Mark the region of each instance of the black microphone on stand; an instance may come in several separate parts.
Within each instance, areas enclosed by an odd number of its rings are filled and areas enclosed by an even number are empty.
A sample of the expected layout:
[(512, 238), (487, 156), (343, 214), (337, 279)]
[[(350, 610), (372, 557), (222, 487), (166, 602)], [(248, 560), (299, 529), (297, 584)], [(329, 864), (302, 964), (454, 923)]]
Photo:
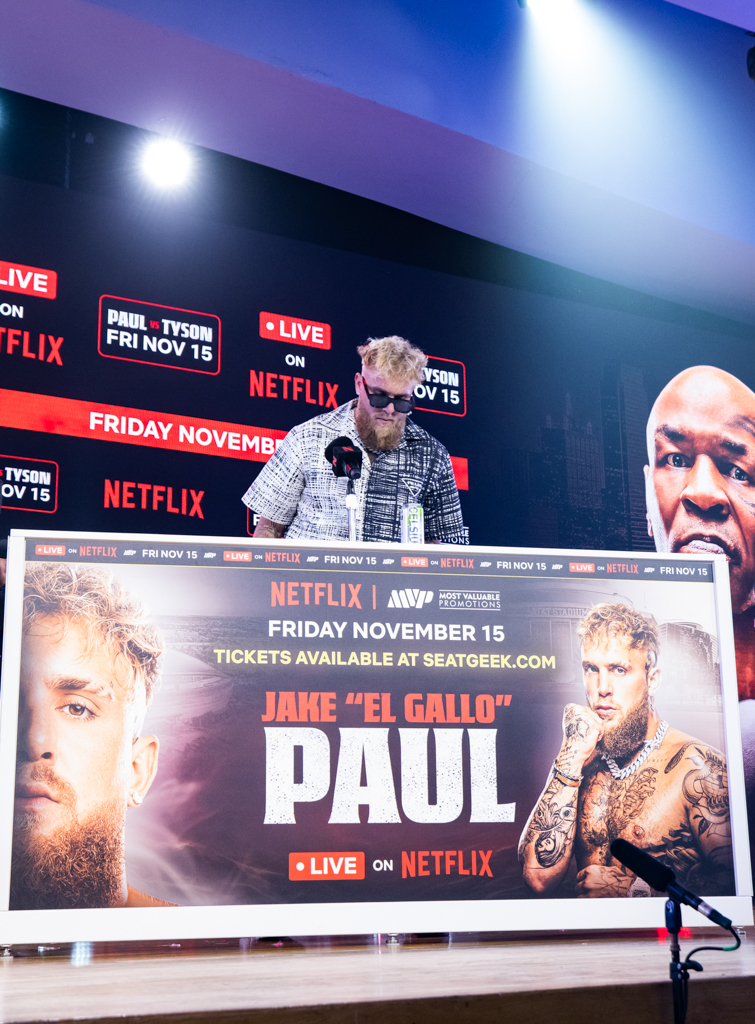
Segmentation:
[(344, 476), (352, 480), (361, 478), (362, 452), (347, 436), (342, 436), (331, 441), (324, 452), (326, 460), (331, 464), (334, 474), (338, 477)]
[(701, 898), (675, 881), (676, 876), (672, 870), (652, 856), (620, 837), (612, 842), (610, 848), (612, 855), (658, 892), (667, 892), (670, 897), (678, 902), (692, 907), (724, 929), (730, 930), (732, 922), (717, 911)]
[(357, 500), (353, 482), (361, 477), (362, 457), (362, 451), (347, 436), (341, 436), (331, 441), (324, 452), (326, 460), (331, 464), (335, 477), (347, 477), (347, 488), (345, 501), (348, 519), (349, 541), (357, 541)]
[[(665, 916), (666, 928), (671, 938), (670, 947), (671, 958), (670, 971), (674, 1017), (675, 1024), (685, 1024), (687, 1008), (689, 970), (703, 971), (702, 965), (691, 958), (695, 953), (705, 950), (733, 951), (739, 948), (741, 941), (730, 920), (713, 908), (698, 896), (676, 882), (674, 872), (664, 864), (642, 850), (622, 839), (615, 839), (610, 846), (611, 854), (655, 890), (667, 893), (668, 897), (665, 904)], [(723, 928), (731, 932), (737, 943), (733, 946), (723, 947), (699, 946), (692, 950), (682, 962), (679, 938), (682, 921), (680, 903), (691, 906)]]

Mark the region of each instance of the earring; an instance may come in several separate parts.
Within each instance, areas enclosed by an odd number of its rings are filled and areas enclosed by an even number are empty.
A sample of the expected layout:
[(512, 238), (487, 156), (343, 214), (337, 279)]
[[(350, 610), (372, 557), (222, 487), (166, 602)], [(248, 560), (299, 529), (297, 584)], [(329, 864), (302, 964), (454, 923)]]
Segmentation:
[(140, 806), (143, 801), (143, 795), (136, 791), (131, 791), (130, 795), (132, 800), (136, 806)]

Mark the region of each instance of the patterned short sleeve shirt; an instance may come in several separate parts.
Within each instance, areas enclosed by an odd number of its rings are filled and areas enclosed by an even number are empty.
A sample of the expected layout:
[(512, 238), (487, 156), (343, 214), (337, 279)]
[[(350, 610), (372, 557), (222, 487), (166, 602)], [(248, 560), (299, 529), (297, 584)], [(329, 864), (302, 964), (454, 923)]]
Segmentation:
[(342, 435), (348, 436), (363, 452), (362, 475), (355, 485), (357, 500), (357, 539), (366, 542), (400, 542), (401, 507), (408, 502), (417, 502), (424, 507), (426, 540), (464, 544), (468, 543), (449, 455), (444, 446), (408, 418), (402, 440), (396, 449), (379, 454), (372, 465), (357, 432), (353, 411), (355, 404), (353, 400), (336, 409), (293, 427), (243, 497), (243, 502), (256, 513), (276, 523), (287, 524), (286, 537), (325, 540), (348, 539), (348, 517), (345, 503), (347, 479), (336, 477), (324, 456), (324, 450), (331, 441)]

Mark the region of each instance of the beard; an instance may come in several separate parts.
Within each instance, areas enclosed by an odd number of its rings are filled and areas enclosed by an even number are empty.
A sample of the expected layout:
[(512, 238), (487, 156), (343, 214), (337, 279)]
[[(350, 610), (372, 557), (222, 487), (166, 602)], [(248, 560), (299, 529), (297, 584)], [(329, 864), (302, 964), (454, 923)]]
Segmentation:
[(605, 733), (603, 737), (596, 745), (597, 750), (613, 758), (624, 758), (639, 748), (647, 738), (647, 733), (651, 710), (649, 695), (647, 691), (641, 700), (628, 711), (619, 725), (615, 728)]
[(395, 449), (400, 444), (404, 431), (406, 416), (400, 416), (387, 423), (376, 424), (362, 408), (358, 403), (354, 411), (354, 417), (361, 441), (368, 449), (376, 451), (386, 451)]
[(123, 881), (125, 870), (124, 829), (125, 809), (120, 799), (113, 800), (83, 820), (77, 818), (75, 793), (70, 785), (57, 777), (51, 769), (38, 765), (33, 770), (29, 780), (43, 782), (50, 786), (63, 805), (69, 808), (66, 821), (48, 834), (40, 834), (36, 814), (18, 813), (14, 821), (10, 897), (10, 909), (54, 909), (114, 907), (123, 905)]

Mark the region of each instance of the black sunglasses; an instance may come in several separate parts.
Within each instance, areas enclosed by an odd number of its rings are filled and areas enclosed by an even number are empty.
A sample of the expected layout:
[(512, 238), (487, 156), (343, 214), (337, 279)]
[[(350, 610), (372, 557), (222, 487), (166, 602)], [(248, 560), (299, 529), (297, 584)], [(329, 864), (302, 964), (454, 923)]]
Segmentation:
[(370, 404), (374, 408), (381, 409), (386, 408), (389, 404), (393, 404), (395, 411), (399, 413), (409, 413), (415, 408), (415, 399), (413, 395), (408, 398), (393, 397), (381, 391), (372, 392), (364, 381), (362, 382)]

